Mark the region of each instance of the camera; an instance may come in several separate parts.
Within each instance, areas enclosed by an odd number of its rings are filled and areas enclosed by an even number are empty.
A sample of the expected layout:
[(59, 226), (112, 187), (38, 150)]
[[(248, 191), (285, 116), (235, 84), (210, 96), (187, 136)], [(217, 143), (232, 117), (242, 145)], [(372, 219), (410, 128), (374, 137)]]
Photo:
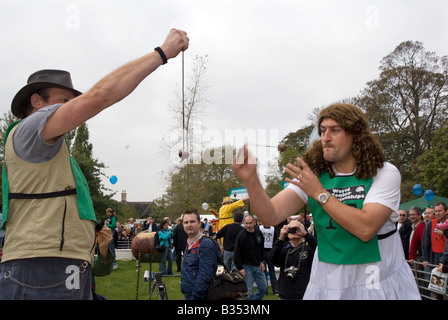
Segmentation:
[(103, 221), (105, 220), (99, 219), (97, 221), (96, 228), (95, 226), (96, 231), (101, 231), (101, 230), (104, 226), (105, 222)]
[(289, 228), (288, 226), (288, 233), (297, 233), (297, 229), (295, 228)]
[(162, 282), (163, 273), (159, 272), (155, 272), (157, 273), (154, 273), (155, 281), (158, 282)]
[(289, 280), (292, 280), (297, 276), (299, 269), (298, 267), (290, 266), (284, 270), (286, 278)]

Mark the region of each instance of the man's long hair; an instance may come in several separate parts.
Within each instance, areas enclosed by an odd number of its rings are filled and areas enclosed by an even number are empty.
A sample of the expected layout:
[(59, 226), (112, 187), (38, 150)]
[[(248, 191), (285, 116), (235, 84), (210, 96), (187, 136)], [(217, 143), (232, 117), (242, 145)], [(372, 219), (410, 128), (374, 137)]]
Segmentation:
[[(381, 146), (377, 137), (372, 134), (369, 130), (369, 125), (367, 119), (362, 111), (354, 105), (337, 103), (327, 107), (320, 112), (318, 120), (318, 128), (319, 136), (321, 135), (320, 124), (326, 118), (330, 118), (337, 122), (346, 133), (352, 135), (353, 139), (352, 151), (353, 155), (356, 160), (357, 168), (355, 173), (355, 177), (364, 179), (375, 176), (378, 168), (382, 168), (385, 161), (385, 156)], [(334, 174), (332, 167), (332, 163), (325, 160), (323, 156), (323, 148), (320, 140), (314, 142), (310, 148), (303, 154), (303, 159), (309, 166), (314, 173), (318, 176), (323, 172), (328, 172), (332, 178)]]

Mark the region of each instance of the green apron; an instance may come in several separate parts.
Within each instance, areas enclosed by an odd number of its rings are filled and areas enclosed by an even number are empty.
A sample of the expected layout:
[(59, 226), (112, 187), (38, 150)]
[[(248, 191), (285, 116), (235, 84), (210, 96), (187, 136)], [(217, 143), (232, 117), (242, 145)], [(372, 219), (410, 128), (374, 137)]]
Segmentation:
[[(313, 217), (314, 225), (318, 240), (318, 260), (329, 263), (348, 265), (369, 263), (381, 260), (379, 249), (377, 236), (366, 242), (359, 239), (343, 228), (329, 216), (317, 201), (309, 197), (309, 204)], [(365, 197), (372, 184), (373, 178), (363, 179), (357, 179), (354, 175), (350, 176), (339, 176), (332, 178), (326, 171), (320, 175), (319, 179), (326, 190), (328, 191), (340, 201), (347, 205), (362, 209)]]

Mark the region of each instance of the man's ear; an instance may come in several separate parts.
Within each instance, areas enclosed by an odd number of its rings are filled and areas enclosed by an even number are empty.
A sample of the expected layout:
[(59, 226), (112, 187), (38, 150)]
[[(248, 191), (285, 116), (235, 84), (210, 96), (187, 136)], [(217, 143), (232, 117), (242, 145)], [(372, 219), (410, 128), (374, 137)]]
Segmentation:
[(38, 110), (39, 109), (42, 107), (42, 98), (37, 93), (33, 93), (30, 99), (31, 105), (33, 108)]

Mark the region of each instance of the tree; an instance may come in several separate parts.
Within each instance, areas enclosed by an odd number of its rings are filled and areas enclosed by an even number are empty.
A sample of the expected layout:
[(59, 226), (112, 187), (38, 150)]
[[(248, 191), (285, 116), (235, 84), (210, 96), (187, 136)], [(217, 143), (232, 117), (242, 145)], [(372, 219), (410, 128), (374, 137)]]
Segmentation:
[(110, 198), (115, 194), (104, 195), (103, 191), (110, 191), (101, 182), (101, 176), (104, 176), (101, 169), (105, 168), (104, 163), (100, 162), (96, 159), (93, 158), (93, 146), (89, 141), (89, 132), (87, 124), (83, 123), (76, 129), (76, 133), (71, 133), (67, 134), (67, 142), (70, 147), (71, 139), (74, 136), (74, 140), (70, 148), (71, 154), (78, 164), (87, 180), (92, 200), (96, 214), (100, 217), (104, 215), (105, 208), (109, 207), (113, 207), (117, 208), (117, 203)]
[[(305, 126), (295, 132), (291, 132), (284, 137), (281, 142), (286, 144), (287, 148), (284, 152), (280, 154), (279, 159), (279, 167), (282, 173), (286, 167), (287, 163), (297, 163), (296, 158), (302, 154), (308, 149), (309, 145), (309, 138), (312, 131), (314, 127), (314, 123), (309, 125)], [(283, 172), (283, 178), (287, 177)]]
[[(182, 138), (182, 144), (180, 151), (184, 156), (187, 154), (193, 155), (194, 135), (195, 126), (197, 125), (196, 120), (199, 120), (200, 116), (204, 111), (205, 105), (208, 101), (206, 94), (208, 87), (206, 80), (206, 73), (208, 69), (208, 63), (207, 56), (200, 56), (196, 55), (192, 67), (192, 71), (190, 79), (191, 84), (186, 86), (186, 96), (183, 87), (180, 94), (179, 92), (175, 93), (177, 98), (176, 103), (169, 105), (169, 110), (171, 111), (174, 122), (172, 132), (179, 132), (178, 128), (182, 128), (182, 133), (176, 141), (172, 142), (177, 145)], [(190, 193), (189, 167), (185, 167), (182, 174), (184, 191), (183, 192), (188, 199)], [(192, 156), (183, 158), (186, 163), (192, 164)], [(166, 143), (164, 147), (171, 150), (175, 146), (171, 143)]]
[[(297, 163), (297, 157), (301, 156), (306, 151), (309, 146), (309, 138), (315, 125), (313, 124), (317, 121), (313, 121), (313, 123), (307, 126), (305, 126), (295, 132), (291, 132), (284, 137), (281, 142), (286, 144), (287, 148), (284, 152), (280, 153), (276, 165), (273, 161), (269, 165), (266, 177), (266, 192), (270, 198), (282, 190), (282, 183), (288, 175), (285, 172), (286, 165), (289, 163)], [(314, 115), (317, 113), (318, 109), (313, 110)], [(300, 211), (307, 210), (306, 207)]]
[(294, 132), (289, 133), (280, 141), (288, 147), (284, 152), (280, 153), (276, 163), (273, 162), (269, 163), (266, 179), (267, 185), (266, 190), (269, 196), (273, 196), (281, 190), (281, 184), (287, 176), (285, 172), (286, 165), (289, 163), (296, 163), (298, 158), (308, 147), (309, 141), (309, 137), (314, 127), (313, 123)]
[[(195, 126), (195, 122), (200, 120), (200, 116), (204, 113), (205, 106), (209, 101), (207, 97), (207, 92), (208, 86), (206, 76), (208, 69), (208, 63), (207, 56), (202, 56), (196, 55), (192, 65), (191, 71), (190, 83), (185, 88), (181, 88), (181, 92), (178, 91), (175, 93), (176, 97), (176, 102), (169, 105), (169, 110), (172, 114), (173, 124), (172, 129), (177, 132), (182, 128), (182, 151), (186, 151), (192, 153)], [(172, 146), (168, 145), (167, 147), (171, 148)], [(174, 143), (178, 143), (178, 141), (174, 141)]]
[[(203, 152), (213, 156), (217, 153), (222, 161), (215, 161), (211, 163), (204, 162), (204, 156), (199, 159), (195, 159), (194, 164), (190, 164), (184, 163), (171, 170), (169, 185), (163, 197), (165, 208), (171, 218), (175, 218), (181, 215), (187, 208), (196, 208), (201, 211), (201, 204), (205, 202), (209, 204), (209, 209), (218, 211), (224, 196), (228, 195), (229, 189), (235, 188), (244, 187), (243, 183), (238, 177), (234, 175), (230, 164), (226, 163), (225, 158), (229, 148), (223, 147), (207, 149)], [(188, 178), (189, 193), (186, 193), (185, 182)], [(232, 147), (230, 152), (234, 152)]]
[(208, 63), (207, 56), (204, 57), (196, 55), (192, 68), (193, 71), (191, 79), (192, 84), (186, 88), (187, 92), (185, 103), (182, 104), (182, 116), (183, 129), (186, 136), (185, 139), (185, 150), (192, 152), (191, 146), (193, 135), (193, 128), (192, 123), (202, 112), (208, 100), (206, 96), (206, 92), (208, 87), (205, 78), (208, 67)]
[[(443, 197), (448, 197), (448, 184), (445, 182), (448, 181), (448, 121), (443, 126), (433, 132), (433, 138), (431, 142), (431, 149), (426, 150), (422, 155), (418, 157), (416, 164), (418, 168), (418, 173), (414, 182), (422, 185), (426, 189), (431, 189), (436, 194)], [(408, 190), (411, 190), (410, 186)]]
[(282, 189), (282, 183), (284, 180), (280, 169), (279, 168), (279, 164), (278, 159), (277, 157), (277, 161), (271, 161), (268, 163), (268, 167), (265, 179), (266, 179), (266, 191), (267, 195), (271, 198), (281, 191)]
[[(8, 127), (14, 122), (18, 120), (12, 113), (11, 111), (6, 112), (8, 113), (4, 113), (3, 117), (0, 120), (0, 165), (2, 169), (3, 167), (5, 150), (4, 147), (4, 141), (6, 132)], [(1, 198), (3, 196), (2, 189), (2, 176), (0, 176), (0, 194)]]
[(442, 124), (447, 115), (448, 109), (447, 81), (448, 77), (448, 57), (439, 57), (433, 52), (426, 52), (421, 42), (406, 41), (398, 45), (393, 52), (384, 57), (381, 62), (379, 79), (368, 82), (367, 87), (357, 100), (357, 104), (367, 113), (374, 132), (380, 135), (380, 139), (384, 147), (387, 158), (392, 160), (402, 173), (409, 172), (412, 165), (419, 156), (430, 147), (432, 132)]

